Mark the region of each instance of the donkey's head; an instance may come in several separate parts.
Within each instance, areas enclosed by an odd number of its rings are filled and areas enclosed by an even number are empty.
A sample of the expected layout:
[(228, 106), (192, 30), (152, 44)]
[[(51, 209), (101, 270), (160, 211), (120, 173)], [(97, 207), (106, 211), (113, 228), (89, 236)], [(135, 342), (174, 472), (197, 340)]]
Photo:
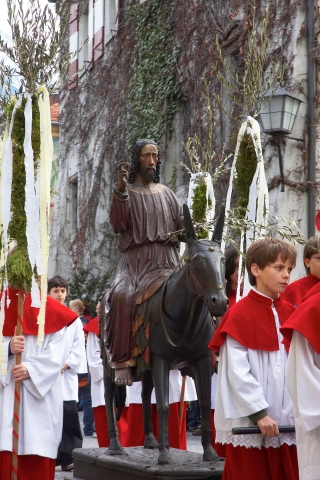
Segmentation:
[(211, 240), (198, 240), (193, 225), (189, 210), (187, 205), (183, 205), (183, 209), (185, 224), (185, 233), (189, 250), (187, 277), (189, 289), (198, 295), (204, 296), (207, 302), (208, 308), (213, 315), (220, 316), (226, 312), (228, 303), (225, 291), (225, 259), (220, 247), (221, 243), (224, 222), (225, 208), (221, 208), (220, 214)]

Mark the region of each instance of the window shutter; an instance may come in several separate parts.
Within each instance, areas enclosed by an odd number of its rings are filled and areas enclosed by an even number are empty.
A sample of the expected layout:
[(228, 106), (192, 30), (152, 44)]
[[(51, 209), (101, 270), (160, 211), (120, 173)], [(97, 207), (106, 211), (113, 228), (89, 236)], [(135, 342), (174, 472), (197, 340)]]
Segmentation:
[(94, 62), (103, 56), (104, 48), (104, 0), (95, 0), (94, 5), (94, 25), (93, 48), (93, 60)]
[(93, 47), (94, 27), (94, 0), (89, 0), (88, 22), (88, 35), (89, 39), (88, 44), (88, 61), (90, 62), (88, 68), (89, 70), (93, 68)]
[[(78, 36), (79, 14), (79, 5), (74, 3), (71, 7), (70, 15), (69, 28), (69, 53), (77, 52), (78, 48)], [(68, 85), (68, 90), (72, 90), (74, 88), (78, 85), (78, 75), (74, 75), (78, 70), (78, 60), (77, 53), (75, 57), (71, 62), (69, 66), (69, 77), (70, 79)]]

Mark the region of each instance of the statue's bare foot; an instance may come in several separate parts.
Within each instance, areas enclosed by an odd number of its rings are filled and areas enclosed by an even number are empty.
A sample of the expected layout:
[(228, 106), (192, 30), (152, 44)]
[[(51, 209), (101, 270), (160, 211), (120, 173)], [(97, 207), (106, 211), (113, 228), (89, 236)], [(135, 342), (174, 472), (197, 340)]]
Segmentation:
[(129, 367), (125, 367), (123, 368), (116, 368), (115, 371), (115, 384), (119, 386), (130, 386), (132, 385), (131, 368)]

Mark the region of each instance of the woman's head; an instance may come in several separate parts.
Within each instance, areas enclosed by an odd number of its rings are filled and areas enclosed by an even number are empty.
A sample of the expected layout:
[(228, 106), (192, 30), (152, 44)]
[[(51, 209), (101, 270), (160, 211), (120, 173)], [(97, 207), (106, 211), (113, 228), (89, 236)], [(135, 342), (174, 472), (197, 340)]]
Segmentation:
[(227, 283), (226, 286), (226, 293), (228, 297), (232, 291), (237, 289), (238, 280), (239, 258), (239, 254), (237, 250), (232, 246), (231, 246), (226, 249), (225, 254), (225, 278)]

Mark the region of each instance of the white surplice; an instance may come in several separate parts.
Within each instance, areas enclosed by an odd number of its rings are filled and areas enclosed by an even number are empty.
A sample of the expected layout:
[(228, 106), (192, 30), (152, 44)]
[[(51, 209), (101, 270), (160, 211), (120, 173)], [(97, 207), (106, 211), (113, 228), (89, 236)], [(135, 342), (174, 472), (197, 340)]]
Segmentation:
[(66, 329), (66, 348), (64, 352), (64, 361), (70, 368), (66, 370), (62, 373), (62, 393), (64, 401), (78, 401), (78, 374), (83, 373), (87, 373), (87, 364), (85, 346), (85, 340), (82, 323), (79, 317)]
[(231, 431), (233, 427), (243, 427), (254, 426), (247, 416), (267, 408), (267, 414), (279, 425), (294, 425), (294, 407), (285, 384), (285, 370), (287, 362), (287, 353), (284, 346), (281, 342), (283, 337), (279, 331), (280, 324), (276, 309), (272, 307), (278, 334), (279, 345), (280, 349), (276, 351), (253, 350), (245, 347), (229, 335), (220, 349), (218, 383), (215, 412), (216, 442), (224, 444), (228, 443), (234, 446), (240, 446), (261, 448), (261, 446), (276, 448), (285, 443), (289, 445), (295, 444), (295, 434), (281, 434), (276, 437), (264, 437), (260, 434), (246, 435), (233, 435)]
[(296, 331), (293, 332), (286, 373), (287, 387), (293, 401), (295, 408), (295, 418), (299, 472), (299, 476), (300, 480), (320, 480), (320, 355), (314, 351), (306, 338)]
[[(66, 327), (57, 332), (45, 335), (42, 345), (37, 346), (37, 335), (25, 335), (25, 349), (22, 355), (22, 362), (28, 370), (31, 379), (21, 380), (20, 422), (18, 455), (37, 455), (55, 459), (61, 438), (63, 415), (63, 408), (61, 370), (64, 360), (62, 354), (66, 345)], [(12, 430), (15, 382), (11, 374), (12, 368), (15, 364), (15, 355), (8, 356), (8, 348), (11, 337), (3, 337), (3, 349), (7, 362), (7, 375), (1, 375), (0, 392), (0, 450), (12, 451)]]
[[(183, 376), (182, 378), (180, 371), (175, 369), (176, 370), (170, 370), (169, 375), (169, 404), (174, 403), (179, 403), (181, 398)], [(142, 404), (141, 393), (142, 387), (140, 382), (134, 382), (132, 386), (127, 387), (127, 398), (126, 405), (130, 405), (131, 403), (138, 404)], [(186, 375), (185, 389), (183, 399), (184, 402), (197, 400), (195, 385), (193, 379), (187, 376)], [(151, 397), (151, 403), (156, 404), (155, 388), (153, 389)]]
[(104, 369), (101, 357), (100, 340), (98, 336), (95, 332), (89, 332), (87, 338), (87, 346), (86, 350), (89, 369), (91, 377), (91, 391), (92, 407), (94, 408), (105, 404), (104, 391)]

